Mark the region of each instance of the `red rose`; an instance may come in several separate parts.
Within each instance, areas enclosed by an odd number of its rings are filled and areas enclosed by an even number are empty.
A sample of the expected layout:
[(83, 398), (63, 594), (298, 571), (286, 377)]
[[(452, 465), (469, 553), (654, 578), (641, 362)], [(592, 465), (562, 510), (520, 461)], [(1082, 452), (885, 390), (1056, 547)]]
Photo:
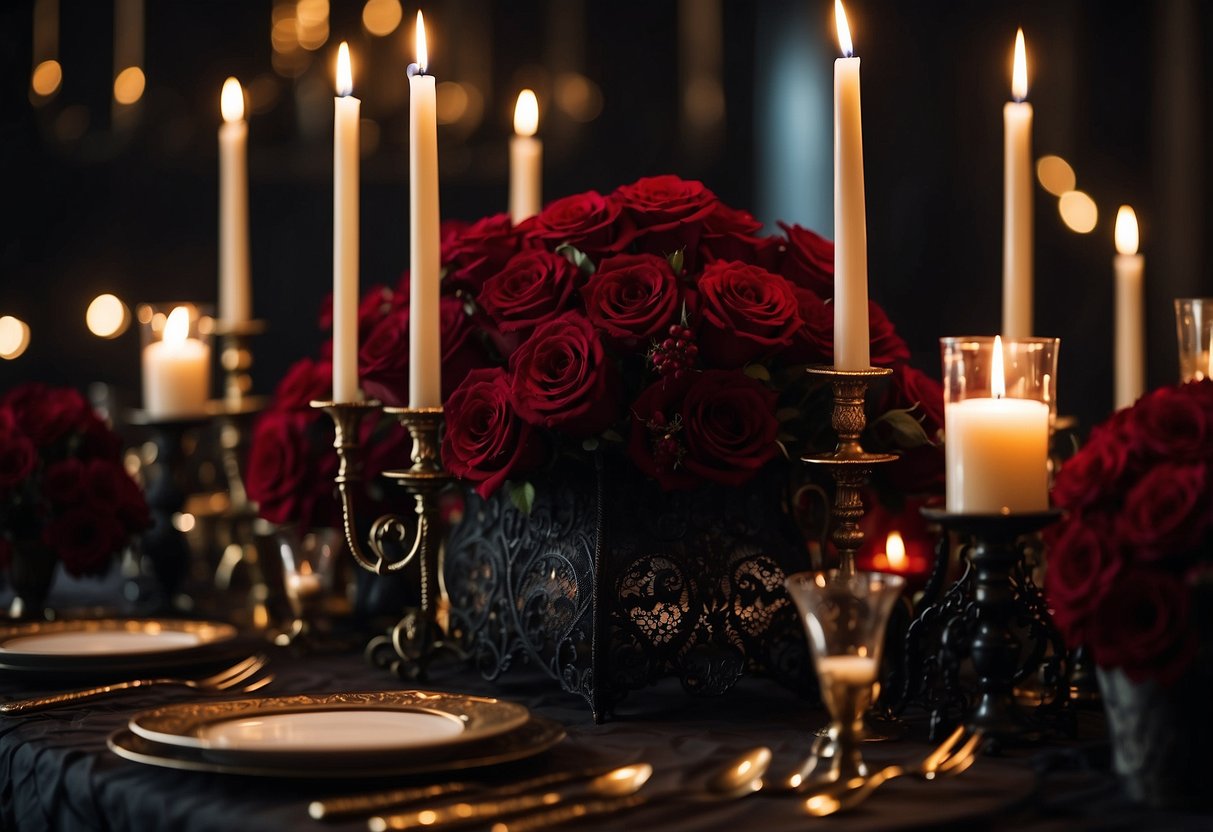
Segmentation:
[(1194, 395), (1194, 391), (1213, 389), (1213, 382), (1203, 381), (1197, 384), (1162, 387), (1144, 396), (1133, 409), (1134, 425), (1144, 443), (1144, 447), (1163, 457), (1178, 460), (1188, 460), (1195, 456), (1207, 457), (1213, 449), (1213, 429), (1210, 425), (1210, 403), (1205, 396)]
[(361, 346), (358, 357), (358, 370), (362, 388), (367, 395), (390, 405), (402, 405), (408, 401), (409, 343), (408, 327), (409, 310), (404, 308), (393, 311), (372, 329)]
[[(246, 486), (249, 496), (258, 503), (261, 516), (274, 523), (294, 522), (303, 528), (330, 526), (339, 522), (331, 479), (336, 472), (336, 457), (331, 448), (332, 436), (327, 417), (317, 414), (298, 412), (268, 411), (259, 418), (253, 432), (249, 454)], [(319, 454), (318, 459), (309, 458), (310, 453)]]
[(699, 282), (702, 323), (700, 334), (700, 347), (707, 362), (721, 367), (734, 368), (768, 355), (789, 344), (803, 323), (793, 286), (787, 281), (758, 267), (738, 262), (715, 262), (705, 269)]
[(555, 317), (569, 308), (574, 291), (581, 280), (581, 272), (565, 257), (541, 249), (525, 251), (514, 256), (501, 272), (486, 280), (477, 301), (503, 333), (516, 334), (521, 341), (538, 325)]
[[(402, 290), (396, 290), (384, 285), (374, 285), (360, 299), (358, 311), (358, 325), (359, 341), (364, 340), (370, 330), (392, 311), (408, 304), (407, 278), (407, 271), (401, 280)], [(318, 323), (320, 329), (324, 331), (331, 330), (333, 323), (333, 298), (331, 292), (322, 303)]]
[(642, 251), (661, 256), (669, 255), (681, 249), (693, 258), (696, 252), (706, 217), (711, 214), (718, 201), (715, 195), (700, 182), (682, 179), (672, 174), (638, 179), (635, 183), (618, 187), (614, 196), (632, 220), (636, 228), (635, 241)]
[(441, 389), (444, 400), (460, 385), (470, 371), (487, 366), (489, 362), (478, 328), (460, 298), (443, 296), (439, 303), (442, 354), (441, 365), (442, 380)]
[(641, 393), (633, 406), (633, 417), (628, 453), (640, 470), (656, 479), (664, 489), (689, 488), (707, 481), (733, 485), (743, 484), (777, 454), (778, 423), (774, 415), (776, 394), (738, 371), (712, 370), (657, 382)]
[(879, 367), (893, 367), (909, 361), (910, 351), (907, 344), (896, 332), (891, 321), (881, 307), (870, 301), (869, 307), (870, 355), (871, 365)]
[(1077, 453), (1062, 465), (1054, 483), (1053, 494), (1054, 503), (1061, 508), (1076, 510), (1096, 505), (1106, 499), (1120, 500), (1120, 480), (1129, 461), (1129, 444), (1115, 427), (1106, 424), (1097, 426), (1092, 430), (1087, 442)]
[(1180, 677), (1196, 653), (1196, 629), (1191, 623), (1189, 591), (1178, 578), (1159, 570), (1133, 568), (1122, 570), (1096, 607), (1090, 629), (1090, 644), (1096, 664), (1106, 667), (1120, 667), (1134, 682), (1153, 677), (1166, 686)]
[(570, 436), (585, 437), (601, 432), (617, 419), (619, 414), (619, 388), (616, 368), (608, 361), (599, 336), (587, 319), (575, 313), (568, 313), (539, 326), (528, 341), (521, 345), (510, 359), (513, 401), (519, 414), (530, 423), (558, 430)]
[(37, 450), (29, 438), (16, 427), (0, 431), (0, 488), (7, 488), (21, 484), (34, 470), (38, 457)]
[(539, 214), (521, 223), (518, 228), (529, 246), (553, 250), (562, 244), (570, 244), (588, 255), (597, 256), (621, 251), (631, 242), (632, 228), (630, 220), (623, 216), (618, 201), (601, 196), (596, 190), (563, 198), (549, 203)]
[(712, 211), (704, 220), (699, 246), (703, 261), (709, 263), (717, 260), (745, 262), (760, 266), (774, 272), (786, 241), (777, 236), (758, 236), (763, 224), (746, 211), (732, 208), (718, 201)]
[(611, 343), (629, 349), (645, 346), (650, 338), (665, 330), (677, 317), (679, 296), (677, 279), (666, 259), (650, 254), (619, 255), (603, 260), (597, 271), (582, 290), (588, 318), (602, 331)]
[(799, 226), (779, 223), (787, 236), (787, 250), (779, 273), (797, 285), (812, 291), (822, 298), (832, 297), (834, 290), (834, 243), (810, 230)]
[(881, 468), (881, 474), (890, 485), (900, 492), (908, 494), (917, 494), (943, 492), (945, 482), (945, 460), (940, 436), (944, 423), (944, 407), (942, 384), (909, 364), (900, 364), (894, 367), (887, 393), (882, 404), (882, 411), (898, 409), (908, 410), (920, 423), (930, 443), (902, 450), (899, 460)]
[(111, 557), (121, 546), (125, 536), (122, 528), (112, 513), (84, 507), (71, 510), (55, 518), (43, 531), (43, 542), (55, 551), (67, 572), (74, 576), (97, 574), (104, 571)]
[(18, 425), (30, 440), (40, 447), (48, 445), (85, 426), (92, 410), (79, 392), (70, 388), (52, 388), (39, 383), (27, 383), (11, 390), (0, 400), (0, 404), (10, 407)]
[(115, 463), (120, 460), (122, 451), (122, 440), (107, 424), (90, 409), (84, 415), (81, 423), (77, 428), (78, 439), (76, 445), (76, 455), (82, 459), (103, 459)]
[(471, 225), (442, 223), (441, 261), (445, 268), (444, 285), (478, 294), (486, 280), (500, 271), (520, 247), (520, 237), (513, 229), (508, 215), (504, 213), (485, 218)]
[(793, 290), (795, 295), (801, 324), (794, 334), (791, 345), (780, 354), (784, 360), (797, 364), (828, 364), (832, 362), (833, 348), (832, 340), (833, 326), (833, 308), (810, 290), (794, 285)]
[(47, 465), (42, 478), (42, 496), (56, 507), (69, 506), (81, 503), (86, 497), (85, 480), (85, 466), (78, 460), (70, 458)]
[(275, 408), (286, 410), (304, 410), (310, 408), (310, 402), (330, 399), (332, 390), (332, 360), (316, 361), (305, 357), (291, 366), (275, 390), (273, 404)]
[(472, 371), (446, 403), (446, 429), (443, 441), (442, 456), (445, 466), (458, 477), (476, 484), (476, 491), (487, 499), (511, 476), (532, 470), (542, 462), (543, 452), (532, 427), (516, 414), (510, 402), (511, 394), (509, 379), (502, 368)]
[(1056, 623), (1070, 645), (1076, 647), (1087, 642), (1090, 636), (1090, 617), (1108, 591), (1121, 566), (1115, 543), (1095, 531), (1085, 519), (1076, 518), (1065, 521), (1049, 538), (1050, 557), (1045, 586)]
[(1189, 554), (1204, 537), (1209, 528), (1211, 510), (1207, 485), (1207, 468), (1205, 462), (1189, 463), (1164, 462), (1156, 465), (1137, 481), (1127, 493), (1124, 506), (1117, 518), (1117, 530), (1133, 548), (1136, 555), (1148, 560)]

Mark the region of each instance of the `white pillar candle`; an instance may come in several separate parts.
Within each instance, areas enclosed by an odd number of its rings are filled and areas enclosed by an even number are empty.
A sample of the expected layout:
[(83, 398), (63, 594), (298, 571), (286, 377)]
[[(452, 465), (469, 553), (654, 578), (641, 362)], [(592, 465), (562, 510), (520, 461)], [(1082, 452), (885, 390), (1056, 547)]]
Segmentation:
[(339, 403), (360, 400), (357, 366), (358, 344), (359, 232), (359, 132), (360, 100), (352, 96), (352, 74), (348, 45), (342, 41), (338, 51), (334, 131), (333, 284), (333, 399)]
[(143, 349), (142, 364), (144, 409), (151, 418), (160, 419), (202, 415), (205, 411), (209, 395), (210, 349), (203, 341), (189, 337), (190, 316), (187, 307), (178, 307), (172, 310), (165, 323), (161, 339), (150, 343)]
[(1015, 100), (1004, 105), (1004, 215), (1003, 268), (1003, 317), (1002, 334), (1009, 338), (1031, 338), (1033, 327), (1033, 274), (1032, 133), (1033, 107), (1025, 101), (1028, 87), (1023, 32), (1019, 29), (1016, 37), (1012, 81), (1012, 93)]
[(874, 657), (853, 655), (821, 656), (817, 661), (817, 671), (823, 682), (823, 688), (830, 688), (830, 681), (838, 683), (858, 686), (872, 684), (877, 680), (878, 666)]
[(410, 353), (410, 379), (409, 406), (415, 408), (441, 406), (441, 348), (439, 311), (440, 249), (437, 137), (434, 76), (426, 74), (428, 59), (423, 18), (418, 11), (416, 35), (417, 63), (409, 68), (410, 100)]
[(835, 0), (836, 23), (843, 57), (836, 60), (834, 75), (834, 200), (835, 214), (834, 367), (843, 370), (861, 370), (870, 367), (865, 203), (860, 92), (860, 58), (852, 57), (853, 49), (845, 12), (840, 0)]
[(511, 221), (516, 225), (540, 212), (542, 199), (542, 142), (535, 137), (538, 125), (538, 106), (536, 96), (532, 90), (524, 89), (518, 97), (514, 113), (514, 135), (510, 142), (510, 177), (509, 206)]
[(1131, 405), (1143, 394), (1145, 373), (1144, 360), (1143, 288), (1144, 257), (1137, 253), (1139, 244), (1139, 232), (1135, 213), (1130, 206), (1120, 206), (1115, 225), (1115, 245), (1118, 252), (1114, 260), (1115, 284), (1115, 392), (1114, 403), (1117, 410)]
[(244, 119), (244, 101), (242, 88), (235, 77), (229, 77), (224, 84), (221, 96), (221, 110), (224, 122), (219, 129), (220, 193), (219, 223), (220, 227), (220, 281), (219, 304), (220, 322), (229, 326), (246, 322), (250, 319), (251, 295), (249, 272), (247, 149), (247, 123)]
[(991, 398), (978, 397), (947, 403), (945, 409), (946, 508), (950, 513), (999, 514), (1043, 511), (1048, 509), (1048, 467), (1049, 407), (1045, 402), (1006, 397), (1001, 338), (996, 338), (992, 357)]

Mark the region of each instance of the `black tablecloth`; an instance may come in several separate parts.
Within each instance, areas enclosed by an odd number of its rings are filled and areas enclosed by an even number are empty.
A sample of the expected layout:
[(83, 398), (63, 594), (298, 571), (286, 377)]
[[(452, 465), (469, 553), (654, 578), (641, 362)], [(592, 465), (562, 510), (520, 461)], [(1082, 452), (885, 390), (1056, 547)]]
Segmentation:
[[(105, 747), (106, 735), (122, 727), (135, 710), (189, 697), (188, 693), (159, 690), (79, 707), (0, 719), (0, 820), (6, 830), (90, 829), (189, 832), (316, 829), (364, 830), (363, 821), (324, 826), (307, 818), (307, 803), (314, 798), (361, 791), (360, 784), (287, 781), (159, 769), (120, 759)], [(1078, 743), (1003, 759), (983, 758), (963, 777), (929, 784), (908, 778), (890, 784), (857, 812), (824, 820), (812, 820), (797, 811), (797, 801), (761, 795), (725, 804), (695, 805), (681, 803), (647, 807), (630, 816), (583, 823), (578, 828), (687, 830), (736, 828), (740, 824), (772, 832), (818, 826), (838, 831), (904, 828), (1107, 829), (1209, 828), (1211, 818), (1151, 812), (1128, 803), (1104, 767), (1107, 752), (1097, 743)], [(489, 774), (501, 781), (546, 771), (599, 763), (652, 762), (659, 773), (651, 786), (661, 790), (678, 783), (678, 774), (761, 743), (775, 752), (773, 772), (789, 771), (805, 752), (811, 731), (823, 724), (824, 714), (769, 683), (748, 680), (720, 699), (690, 700), (676, 687), (661, 687), (632, 697), (613, 721), (595, 726), (582, 703), (533, 678), (502, 686), (491, 686), (468, 671), (441, 672), (429, 687), (495, 695), (518, 701), (567, 726), (570, 738), (542, 757)], [(279, 653), (272, 662), (276, 680), (267, 693), (397, 689), (403, 684), (352, 655), (296, 657)], [(919, 758), (929, 749), (925, 743), (903, 740), (865, 746), (870, 760), (880, 763)], [(0, 678), (0, 696), (7, 698), (41, 692)]]

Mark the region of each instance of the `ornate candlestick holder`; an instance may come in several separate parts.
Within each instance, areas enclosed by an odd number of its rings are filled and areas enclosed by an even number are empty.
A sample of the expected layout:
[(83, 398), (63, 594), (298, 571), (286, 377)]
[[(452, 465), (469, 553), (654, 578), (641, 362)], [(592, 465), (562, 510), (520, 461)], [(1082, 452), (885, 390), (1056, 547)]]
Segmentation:
[(804, 463), (827, 466), (836, 485), (835, 498), (832, 510), (832, 540), (839, 557), (839, 570), (845, 577), (856, 574), (855, 557), (864, 540), (864, 534), (859, 526), (864, 512), (861, 493), (874, 465), (891, 462), (898, 458), (895, 454), (869, 453), (862, 448), (860, 437), (866, 425), (865, 401), (867, 388), (872, 380), (891, 374), (891, 369), (874, 367), (861, 370), (840, 370), (833, 367), (811, 367), (806, 372), (831, 380), (834, 397), (832, 426), (838, 437), (838, 444), (833, 452), (802, 457)]
[[(345, 535), (353, 557), (361, 567), (377, 575), (400, 571), (416, 560), (420, 575), (420, 607), (408, 611), (387, 636), (376, 638), (367, 647), (368, 657), (404, 678), (421, 679), (435, 659), (445, 655), (463, 658), (463, 652), (447, 638), (448, 606), (441, 576), (441, 540), (438, 495), (454, 479), (441, 467), (438, 434), (443, 421), (443, 408), (384, 407), (377, 402), (325, 402), (311, 403), (331, 416), (335, 427), (334, 447), (339, 455), (339, 468), (335, 479), (341, 503)], [(360, 538), (355, 505), (355, 492), (362, 479), (362, 460), (359, 430), (365, 416), (381, 412), (396, 417), (413, 439), (412, 464), (408, 469), (385, 471), (384, 476), (401, 484), (415, 500), (414, 519), (389, 513), (373, 521), (365, 546)]]
[[(960, 710), (967, 727), (980, 730), (997, 745), (1028, 742), (1048, 731), (1073, 732), (1065, 667), (1068, 657), (1060, 634), (1054, 627), (1046, 605), (1023, 558), (1023, 538), (1045, 529), (1062, 515), (1058, 510), (1012, 514), (963, 514), (923, 508), (923, 515), (943, 528), (945, 536), (953, 531), (973, 541), (967, 551), (966, 572), (941, 598), (921, 611), (915, 621), (933, 625), (911, 630), (911, 638), (932, 642), (914, 645), (924, 664), (917, 669), (924, 703), (930, 712), (932, 738), (947, 730), (953, 710)], [(1039, 671), (1041, 685), (1038, 705), (1026, 707), (1017, 701), (1015, 687)], [(961, 664), (970, 658), (976, 675), (975, 687), (970, 693), (961, 682)]]

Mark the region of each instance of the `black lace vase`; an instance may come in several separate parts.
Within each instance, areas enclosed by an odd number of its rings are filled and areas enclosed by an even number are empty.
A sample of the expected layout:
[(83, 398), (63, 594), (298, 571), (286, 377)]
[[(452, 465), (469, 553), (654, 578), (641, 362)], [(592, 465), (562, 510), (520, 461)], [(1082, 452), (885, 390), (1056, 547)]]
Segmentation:
[(594, 467), (569, 463), (536, 482), (536, 498), (529, 516), (520, 511), (502, 490), (485, 502), (469, 491), (464, 519), (452, 530), (446, 549), (445, 580), (451, 600), (451, 628), (487, 679), (497, 679), (520, 663), (539, 668), (564, 690), (582, 696), (600, 720), (628, 693), (675, 675), (690, 694), (714, 695), (728, 690), (744, 673), (764, 674), (795, 690), (808, 693), (816, 687), (807, 645), (794, 607), (783, 588), (784, 575), (809, 568), (803, 540), (786, 512), (787, 468), (774, 463), (744, 487), (711, 486), (688, 492), (665, 492), (622, 461), (601, 456)]

